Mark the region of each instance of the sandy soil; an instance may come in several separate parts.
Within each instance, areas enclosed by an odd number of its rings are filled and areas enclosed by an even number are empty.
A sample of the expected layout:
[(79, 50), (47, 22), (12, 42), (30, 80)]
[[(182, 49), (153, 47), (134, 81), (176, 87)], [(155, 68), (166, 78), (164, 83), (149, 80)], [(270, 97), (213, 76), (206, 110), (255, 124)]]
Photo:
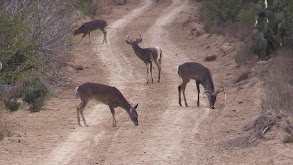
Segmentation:
[[(281, 143), (279, 129), (273, 129), (266, 135), (264, 140), (255, 146), (241, 147), (234, 145), (225, 145), (231, 142), (241, 142), (241, 138), (250, 134), (243, 130), (244, 125), (256, 119), (261, 114), (260, 100), (262, 93), (262, 84), (255, 76), (238, 84), (232, 84), (233, 80), (247, 69), (236, 64), (233, 58), (240, 44), (236, 41), (218, 35), (204, 34), (201, 25), (198, 20), (199, 4), (191, 0), (162, 0), (157, 3), (149, 0), (129, 0), (128, 4), (115, 7), (111, 14), (99, 17), (107, 20), (109, 24), (108, 30), (108, 44), (102, 44), (102, 33), (97, 31), (92, 33), (92, 45), (87, 37), (78, 45), (81, 36), (75, 36), (71, 52), (74, 56), (69, 65), (82, 65), (86, 69), (78, 71), (69, 66), (63, 70), (76, 86), (85, 82), (97, 82), (117, 87), (133, 106), (138, 102), (139, 126), (134, 126), (127, 114), (122, 108), (116, 108), (117, 127), (112, 128), (112, 117), (108, 106), (92, 102), (85, 108), (85, 116), (90, 127), (78, 127), (76, 119), (76, 107), (80, 101), (75, 98), (73, 90), (65, 88), (46, 103), (45, 109), (38, 113), (29, 113), (24, 105), (20, 111), (10, 114), (3, 114), (14, 136), (6, 138), (0, 142), (0, 164), (98, 164), (292, 164), (293, 156), (293, 145)], [(201, 107), (196, 107), (196, 90), (195, 83), (191, 82), (187, 85), (186, 96), (190, 107), (179, 107), (177, 88), (182, 80), (178, 77), (176, 67), (186, 61), (197, 61), (210, 68), (216, 87), (224, 86), (227, 93), (226, 101), (223, 94), (219, 94), (214, 110), (209, 109), (207, 97), (200, 95)], [(162, 72), (161, 83), (157, 83), (157, 67), (153, 66), (154, 84), (146, 84), (146, 72), (145, 65), (134, 53), (131, 47), (125, 43), (126, 35), (134, 39), (141, 33), (143, 40), (141, 47), (159, 46), (163, 49)], [(217, 61), (205, 62), (204, 58), (210, 55), (218, 55)]]

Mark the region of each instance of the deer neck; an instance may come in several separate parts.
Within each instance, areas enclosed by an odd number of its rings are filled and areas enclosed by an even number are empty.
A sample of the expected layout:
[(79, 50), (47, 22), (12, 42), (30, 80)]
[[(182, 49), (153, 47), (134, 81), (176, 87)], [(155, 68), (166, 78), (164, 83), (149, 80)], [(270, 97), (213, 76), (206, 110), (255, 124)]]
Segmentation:
[(135, 53), (139, 56), (142, 54), (143, 49), (142, 48), (137, 45), (139, 44), (132, 44), (132, 47)]
[(130, 112), (130, 108), (133, 108), (131, 106), (125, 98), (123, 98), (120, 103), (120, 107), (124, 109), (129, 113)]
[(210, 92), (214, 92), (215, 91), (213, 82), (211, 77), (209, 75), (208, 78), (204, 81), (203, 85), (205, 89), (205, 90), (209, 90)]

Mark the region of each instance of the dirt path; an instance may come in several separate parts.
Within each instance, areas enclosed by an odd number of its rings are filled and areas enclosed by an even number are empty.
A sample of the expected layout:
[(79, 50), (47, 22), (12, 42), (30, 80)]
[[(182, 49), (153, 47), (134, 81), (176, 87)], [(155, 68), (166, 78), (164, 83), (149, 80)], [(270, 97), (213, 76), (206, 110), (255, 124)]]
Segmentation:
[[(196, 2), (189, 0), (162, 0), (158, 3), (147, 0), (135, 1), (123, 6), (119, 6), (111, 15), (103, 17), (109, 21), (107, 44), (101, 44), (102, 38), (101, 33), (95, 32), (90, 45), (86, 37), (81, 44), (77, 44), (80, 38), (75, 37), (72, 53), (74, 57), (72, 63), (86, 67), (84, 71), (76, 71), (69, 67), (66, 71), (71, 79), (80, 84), (88, 81), (102, 83), (117, 87), (133, 106), (138, 102), (139, 126), (134, 126), (125, 111), (120, 108), (116, 109), (117, 127), (112, 128), (112, 117), (108, 106), (91, 102), (85, 109), (85, 114), (89, 127), (79, 127), (76, 122), (76, 115), (75, 108), (80, 102), (73, 97), (73, 91), (65, 90), (61, 97), (52, 98), (46, 105), (47, 109), (38, 113), (31, 114), (26, 111), (20, 111), (10, 116), (10, 124), (15, 126), (12, 129), (17, 136), (5, 139), (0, 144), (0, 164), (68, 164), (72, 165), (83, 164), (254, 164), (288, 164), (290, 155), (278, 152), (281, 147), (270, 148), (263, 144), (256, 147), (237, 149), (228, 149), (222, 146), (221, 143), (245, 134), (237, 130), (259, 114), (260, 102), (258, 98), (261, 92), (260, 84), (255, 78), (241, 85), (231, 85), (231, 80), (245, 68), (241, 68), (232, 60), (237, 44), (227, 41), (224, 37), (210, 34), (192, 35), (190, 30), (202, 31), (198, 18), (195, 14), (198, 9)], [(215, 110), (209, 110), (206, 97), (201, 96), (201, 106), (196, 108), (196, 88), (194, 82), (190, 82), (187, 86), (186, 96), (190, 107), (179, 107), (177, 87), (181, 82), (176, 69), (178, 65), (188, 61), (199, 61), (211, 69), (216, 87), (225, 86), (228, 96), (226, 101), (223, 95), (219, 95)], [(131, 47), (125, 43), (126, 35), (133, 39), (137, 38), (140, 32), (144, 41), (139, 46), (144, 47), (160, 46), (163, 50), (162, 71), (161, 83), (157, 83), (157, 67), (153, 66), (154, 84), (146, 84), (146, 76), (145, 65), (134, 53)], [(214, 62), (203, 62), (204, 57), (215, 54), (220, 57)], [(281, 155), (282, 160), (274, 160)], [(269, 157), (272, 152), (276, 157)], [(268, 144), (276, 142), (272, 141)]]
[[(164, 52), (163, 61), (163, 81), (159, 84), (146, 85), (144, 65), (132, 52), (131, 47), (126, 47), (131, 54), (129, 57), (125, 56), (124, 37), (124, 31), (134, 34), (133, 27), (137, 29), (141, 29), (140, 24), (135, 20), (142, 15), (146, 17), (152, 12), (151, 1), (145, 1), (142, 6), (134, 10), (126, 16), (110, 24), (110, 29), (108, 29), (108, 37), (109, 43), (100, 47), (96, 47), (92, 50), (99, 59), (102, 65), (107, 66), (106, 73), (108, 77), (108, 84), (115, 86), (123, 92), (133, 102), (139, 102), (140, 122), (139, 127), (133, 127), (123, 112), (119, 114), (119, 109), (117, 114), (118, 128), (114, 128), (113, 132), (107, 136), (104, 130), (93, 128), (91, 127), (98, 127), (107, 115), (108, 107), (100, 105), (88, 111), (87, 118), (91, 128), (79, 128), (70, 134), (67, 140), (60, 144), (53, 151), (46, 164), (80, 164), (81, 159), (86, 164), (98, 163), (113, 164), (139, 164), (143, 163), (152, 164), (178, 164), (184, 160), (187, 163), (195, 162), (196, 158), (189, 162), (190, 156), (189, 152), (182, 143), (185, 140), (197, 133), (201, 121), (208, 115), (209, 111), (204, 101), (202, 101), (202, 107), (197, 112), (191, 111), (195, 107), (189, 108), (179, 108), (177, 101), (177, 87), (180, 82), (177, 75), (176, 66), (186, 61), (190, 61), (190, 58), (184, 56), (185, 52), (177, 48), (167, 37), (156, 37), (166, 35), (164, 31), (164, 27), (169, 25), (175, 17), (188, 4), (188, 0), (183, 3), (177, 0), (164, 9), (164, 13), (153, 18), (156, 19), (155, 23), (149, 24), (148, 31), (142, 35), (147, 36), (150, 41), (144, 42), (144, 45), (154, 46), (158, 45), (163, 48)], [(95, 157), (96, 153), (91, 151), (103, 147), (108, 148), (101, 153), (97, 155), (101, 158), (92, 160), (87, 158)], [(105, 144), (101, 144), (105, 137), (110, 140)], [(177, 52), (183, 56), (176, 58), (176, 54), (171, 52)], [(125, 123), (120, 122), (122, 116), (126, 119)], [(95, 43), (97, 46), (100, 42), (100, 36)], [(140, 69), (138, 73), (134, 73), (136, 69)], [(188, 131), (181, 128), (190, 128)], [(128, 152), (133, 154), (127, 156)], [(131, 85), (131, 89), (127, 88)], [(163, 94), (164, 98), (160, 98)]]

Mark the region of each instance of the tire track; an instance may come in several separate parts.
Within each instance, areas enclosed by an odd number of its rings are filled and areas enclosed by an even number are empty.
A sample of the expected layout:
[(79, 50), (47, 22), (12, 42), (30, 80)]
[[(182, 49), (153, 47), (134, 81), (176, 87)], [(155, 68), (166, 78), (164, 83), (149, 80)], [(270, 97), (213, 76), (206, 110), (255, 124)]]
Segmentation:
[[(85, 151), (92, 145), (92, 141), (94, 141), (95, 145), (98, 145), (101, 138), (104, 136), (105, 132), (101, 128), (96, 131), (97, 127), (103, 123), (108, 115), (109, 111), (107, 106), (103, 105), (97, 105), (92, 108), (87, 107), (87, 113), (85, 113), (85, 117), (90, 127), (77, 127), (68, 137), (65, 141), (56, 146), (54, 150), (50, 153), (48, 159), (39, 164), (46, 164), (50, 165), (55, 164), (60, 164), (64, 165), (69, 164), (74, 164), (76, 163), (72, 160), (82, 156), (80, 154), (78, 157), (79, 151), (83, 151), (82, 155), (87, 152)], [(94, 45), (99, 45), (99, 46), (93, 48), (92, 52), (95, 52), (95, 55), (100, 57), (99, 58), (105, 67), (107, 67), (109, 79), (109, 84), (112, 86), (119, 86), (118, 89), (124, 88), (129, 77), (122, 76), (123, 70), (133, 70), (129, 64), (128, 59), (124, 56), (121, 53), (112, 42), (117, 40), (116, 35), (119, 31), (125, 27), (128, 23), (140, 16), (141, 13), (149, 7), (153, 2), (145, 0), (143, 5), (139, 8), (135, 9), (128, 15), (114, 22), (109, 26), (108, 33), (108, 44), (100, 45), (100, 41), (102, 40), (102, 37), (99, 37), (95, 40)], [(113, 138), (115, 138), (119, 132), (118, 130)], [(122, 67), (122, 63), (124, 64)], [(129, 74), (130, 76), (133, 74)]]

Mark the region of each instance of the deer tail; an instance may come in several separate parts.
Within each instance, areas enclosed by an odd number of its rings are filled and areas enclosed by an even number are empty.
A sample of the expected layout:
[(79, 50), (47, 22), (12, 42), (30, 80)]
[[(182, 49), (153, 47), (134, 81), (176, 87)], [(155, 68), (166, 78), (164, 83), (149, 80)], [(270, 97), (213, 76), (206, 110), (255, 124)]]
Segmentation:
[(177, 68), (177, 72), (180, 78), (181, 76), (180, 77), (179, 66), (181, 65), (178, 65)]
[(79, 97), (78, 92), (78, 87), (76, 87), (75, 91), (76, 99)]

